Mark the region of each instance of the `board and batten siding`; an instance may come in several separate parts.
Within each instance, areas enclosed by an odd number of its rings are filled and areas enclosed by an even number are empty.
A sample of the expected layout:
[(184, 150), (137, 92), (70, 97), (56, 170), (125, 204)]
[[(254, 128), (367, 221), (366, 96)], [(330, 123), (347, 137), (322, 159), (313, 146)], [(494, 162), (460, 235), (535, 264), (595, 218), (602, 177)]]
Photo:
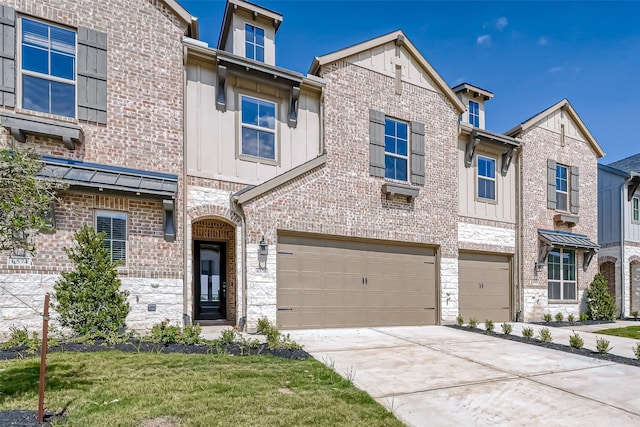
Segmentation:
[[(459, 214), (463, 216), (506, 222), (515, 223), (515, 186), (516, 166), (512, 163), (505, 177), (500, 173), (502, 165), (502, 155), (503, 151), (487, 146), (480, 145), (476, 150), (473, 161), (470, 167), (466, 167), (464, 162), (465, 148), (465, 140), (460, 140), (459, 144), (458, 157), (459, 179)], [(494, 158), (496, 162), (496, 201), (485, 201), (477, 198), (477, 155)]]
[[(619, 243), (621, 235), (620, 213), (621, 205), (620, 201), (621, 195), (621, 186), (624, 182), (624, 177), (599, 168), (598, 171), (598, 243), (602, 245), (612, 243)], [(629, 219), (631, 212), (629, 211)]]
[[(259, 184), (319, 156), (321, 152), (320, 131), (320, 105), (319, 94), (302, 90), (300, 95), (297, 126), (293, 129), (287, 125), (290, 94), (289, 90), (249, 80), (243, 80), (234, 76), (227, 77), (227, 112), (221, 112), (215, 108), (216, 73), (213, 65), (197, 61), (191, 61), (187, 66), (186, 112), (187, 152), (188, 175), (251, 184)], [(276, 143), (276, 162), (262, 162), (240, 158), (240, 137), (241, 115), (239, 104), (241, 95), (245, 95), (276, 102), (277, 106)]]

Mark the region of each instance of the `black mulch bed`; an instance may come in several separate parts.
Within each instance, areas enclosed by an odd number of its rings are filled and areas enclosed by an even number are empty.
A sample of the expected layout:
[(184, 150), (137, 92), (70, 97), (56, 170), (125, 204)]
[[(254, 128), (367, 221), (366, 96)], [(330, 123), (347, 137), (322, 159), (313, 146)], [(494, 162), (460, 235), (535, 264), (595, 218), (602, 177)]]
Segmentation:
[[(59, 352), (94, 352), (112, 350), (118, 350), (129, 353), (171, 353), (194, 354), (225, 354), (237, 356), (250, 355), (271, 355), (283, 358), (303, 360), (311, 357), (306, 351), (297, 349), (269, 349), (268, 345), (263, 343), (254, 348), (243, 347), (237, 344), (220, 345), (216, 346), (200, 345), (189, 345), (145, 342), (133, 340), (119, 344), (107, 344), (97, 339), (94, 344), (64, 343), (48, 349), (48, 353)], [(39, 354), (39, 351), (35, 353), (29, 353), (27, 347), (23, 346), (0, 351), (0, 360), (8, 360), (18, 358), (31, 357)], [(5, 425), (0, 422), (0, 427)]]
[(538, 339), (532, 338), (527, 338), (512, 334), (507, 335), (499, 333), (491, 332), (478, 328), (471, 328), (463, 326), (453, 325), (446, 325), (453, 328), (509, 340), (538, 346), (589, 357), (602, 360), (634, 366), (640, 367), (640, 360), (625, 357), (613, 354), (601, 354), (596, 351), (584, 348), (580, 349), (577, 349), (570, 346), (552, 342), (544, 342)]
[(569, 327), (573, 326), (594, 325), (606, 325), (610, 324), (615, 325), (615, 321), (599, 320), (576, 321), (572, 322), (566, 321), (557, 321), (553, 320), (549, 322), (542, 321), (540, 322), (527, 322), (532, 324), (553, 327)]
[(34, 427), (51, 426), (51, 423), (55, 420), (59, 421), (63, 419), (63, 416), (49, 412), (45, 412), (44, 417), (44, 423), (37, 422), (37, 411), (27, 410), (6, 410), (4, 411), (0, 411), (0, 426), (5, 427)]
[(623, 320), (628, 321), (636, 321), (640, 322), (640, 317), (627, 317)]

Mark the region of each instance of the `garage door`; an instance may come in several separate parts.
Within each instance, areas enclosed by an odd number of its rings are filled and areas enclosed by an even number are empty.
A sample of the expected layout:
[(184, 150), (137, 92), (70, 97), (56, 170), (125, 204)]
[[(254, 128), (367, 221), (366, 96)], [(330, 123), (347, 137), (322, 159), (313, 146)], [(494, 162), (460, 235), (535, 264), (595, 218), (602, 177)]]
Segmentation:
[(436, 323), (436, 275), (435, 252), (433, 248), (389, 245), (377, 243), (335, 240), (313, 237), (287, 236), (280, 235), (278, 239), (277, 270), (277, 326), (284, 328), (312, 328), (413, 325), (427, 325)]
[(511, 320), (510, 315), (511, 285), (511, 269), (510, 256), (463, 253), (459, 254), (459, 313), (467, 321), (474, 316), (480, 323), (488, 319), (498, 323)]

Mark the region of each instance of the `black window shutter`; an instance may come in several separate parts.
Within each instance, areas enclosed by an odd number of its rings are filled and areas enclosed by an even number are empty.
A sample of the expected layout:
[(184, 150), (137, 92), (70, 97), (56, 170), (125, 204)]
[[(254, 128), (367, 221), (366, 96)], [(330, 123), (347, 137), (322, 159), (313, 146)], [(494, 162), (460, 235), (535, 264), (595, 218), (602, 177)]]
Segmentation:
[(552, 159), (548, 159), (547, 164), (547, 171), (548, 177), (547, 188), (547, 207), (551, 209), (556, 209), (556, 162)]
[(570, 187), (571, 191), (570, 198), (570, 212), (573, 214), (579, 214), (579, 168), (575, 166), (571, 166)]
[(103, 124), (107, 124), (107, 34), (79, 26), (78, 31), (78, 54), (77, 63), (78, 71), (77, 76), (78, 92), (78, 119)]
[(411, 152), (410, 156), (411, 160), (411, 183), (419, 185), (424, 185), (425, 181), (425, 163), (424, 159), (425, 153), (425, 143), (424, 139), (425, 131), (425, 124), (418, 122), (411, 122)]
[(385, 118), (385, 114), (382, 112), (370, 110), (370, 175), (380, 177), (385, 177), (385, 145), (384, 140)]
[(16, 17), (15, 10), (8, 6), (0, 6), (0, 37), (1, 41), (0, 62), (0, 105), (8, 107), (15, 107), (15, 91), (16, 81), (15, 64), (16, 50), (15, 23)]

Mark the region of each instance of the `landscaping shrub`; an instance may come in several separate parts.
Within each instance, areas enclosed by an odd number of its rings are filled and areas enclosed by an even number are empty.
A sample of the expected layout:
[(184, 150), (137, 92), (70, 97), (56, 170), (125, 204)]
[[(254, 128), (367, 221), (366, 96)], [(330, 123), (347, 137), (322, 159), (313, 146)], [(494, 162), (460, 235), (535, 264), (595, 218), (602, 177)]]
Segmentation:
[(458, 327), (459, 326), (463, 326), (464, 322), (464, 318), (460, 315), (458, 315), (456, 319)]
[(188, 325), (183, 329), (176, 325), (170, 325), (170, 319), (165, 319), (165, 320), (153, 326), (151, 331), (151, 335), (145, 338), (145, 340), (157, 343), (174, 343), (186, 345), (191, 345), (202, 344), (204, 341), (200, 335), (201, 333), (201, 325)]
[(608, 289), (607, 281), (601, 273), (597, 273), (594, 277), (594, 279), (586, 292), (587, 306), (587, 314), (590, 319), (595, 320), (613, 320), (615, 315), (615, 303), (613, 298)]
[(502, 332), (506, 335), (510, 335), (511, 334), (513, 329), (511, 324), (506, 322), (503, 322), (501, 325)]
[(584, 345), (584, 341), (578, 334), (573, 331), (573, 335), (570, 336), (569, 341), (570, 346), (577, 349), (581, 349)]
[(586, 313), (580, 313), (579, 317), (580, 321), (580, 322), (584, 322), (588, 320), (588, 317)]
[(557, 322), (562, 322), (564, 319), (563, 313), (562, 312), (558, 312), (555, 316), (556, 323)]
[(477, 319), (473, 317), (469, 319), (469, 327), (472, 328), (476, 328), (478, 323)]
[(532, 327), (524, 327), (522, 331), (522, 336), (528, 339), (530, 339), (533, 337), (534, 331)]
[(633, 347), (633, 351), (637, 359), (640, 360), (640, 343), (637, 343), (635, 347)]
[(548, 323), (551, 322), (552, 318), (551, 314), (549, 313), (547, 313), (543, 315), (543, 318), (544, 322)]
[(494, 330), (494, 324), (492, 320), (487, 319), (486, 321), (485, 319), (485, 327), (486, 331), (491, 332), (495, 331)]
[(270, 350), (279, 349), (301, 349), (302, 347), (290, 338), (290, 334), (282, 335), (277, 327), (270, 322), (265, 318), (263, 318), (258, 320), (257, 331), (266, 336), (268, 346)]
[(610, 353), (608, 352), (612, 349), (610, 346), (610, 341), (603, 338), (596, 337), (596, 349), (598, 353), (605, 354)]
[(538, 337), (541, 341), (546, 342), (552, 342), (553, 340), (551, 333), (549, 329), (545, 327), (540, 329), (538, 335)]
[(569, 323), (570, 321), (572, 324), (575, 320), (575, 318), (574, 314), (569, 314), (567, 319)]
[(238, 338), (236, 331), (233, 329), (226, 329), (221, 331), (221, 336), (219, 340), (219, 343), (225, 345), (227, 344), (231, 344), (235, 343)]
[(639, 314), (638, 310), (635, 310), (631, 311), (631, 313), (632, 317), (637, 318), (638, 318)]
[(51, 304), (58, 313), (60, 324), (64, 327), (69, 327), (76, 335), (106, 336), (112, 333), (117, 333), (125, 328), (125, 320), (129, 312), (129, 305), (127, 299), (129, 292), (120, 290), (121, 283), (117, 276), (117, 267), (119, 263), (112, 261), (109, 251), (104, 246), (105, 233), (98, 233), (91, 227), (85, 225), (74, 235), (75, 243), (73, 247), (63, 249), (75, 267), (73, 271), (60, 273), (62, 277), (54, 286), (56, 303)]

